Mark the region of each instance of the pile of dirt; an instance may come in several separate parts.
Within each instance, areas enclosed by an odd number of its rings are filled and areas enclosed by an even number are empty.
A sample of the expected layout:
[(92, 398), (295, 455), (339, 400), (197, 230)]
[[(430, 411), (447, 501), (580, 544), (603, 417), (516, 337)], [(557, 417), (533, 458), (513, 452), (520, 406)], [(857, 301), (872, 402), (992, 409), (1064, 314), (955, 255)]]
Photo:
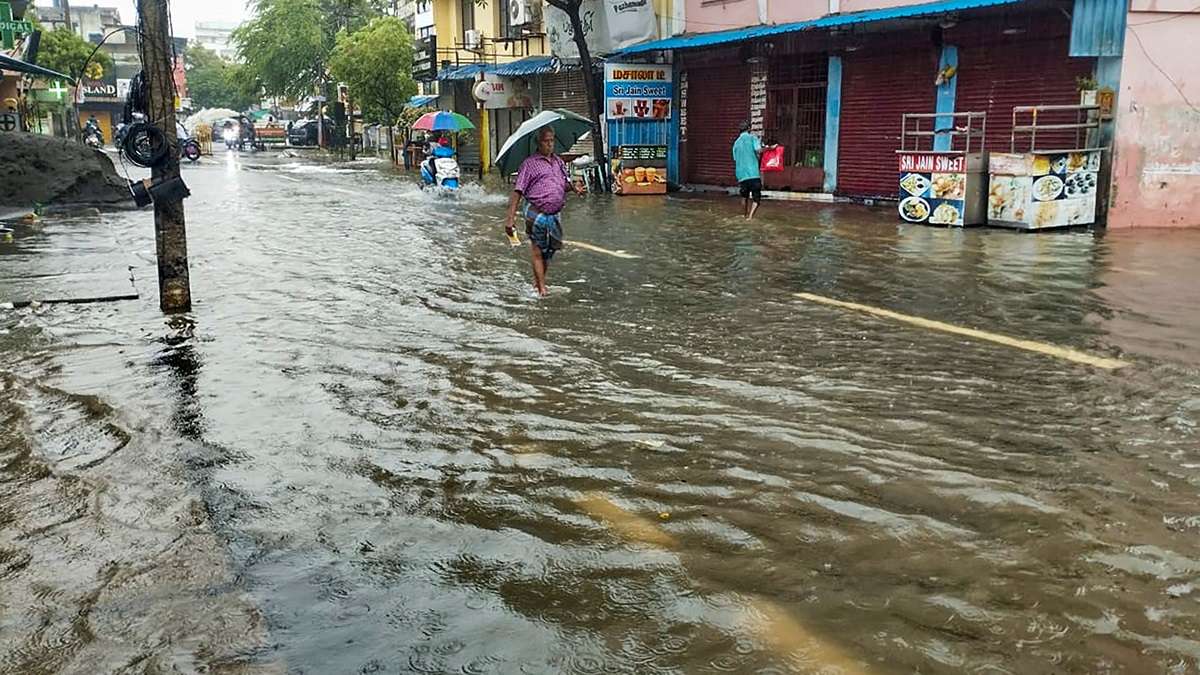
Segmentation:
[(0, 206), (28, 207), (37, 204), (47, 205), (114, 204), (131, 201), (126, 181), (118, 175), (110, 158), (103, 153), (71, 140), (26, 133), (5, 133), (0, 139)]

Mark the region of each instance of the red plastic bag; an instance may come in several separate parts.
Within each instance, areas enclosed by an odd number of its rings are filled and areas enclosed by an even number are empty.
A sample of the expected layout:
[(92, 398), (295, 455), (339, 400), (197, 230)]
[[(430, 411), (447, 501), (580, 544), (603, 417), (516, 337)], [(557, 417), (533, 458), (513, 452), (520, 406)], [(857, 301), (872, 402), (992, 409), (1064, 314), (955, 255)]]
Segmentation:
[(784, 146), (775, 146), (763, 149), (760, 161), (760, 168), (762, 172), (779, 172), (784, 170)]

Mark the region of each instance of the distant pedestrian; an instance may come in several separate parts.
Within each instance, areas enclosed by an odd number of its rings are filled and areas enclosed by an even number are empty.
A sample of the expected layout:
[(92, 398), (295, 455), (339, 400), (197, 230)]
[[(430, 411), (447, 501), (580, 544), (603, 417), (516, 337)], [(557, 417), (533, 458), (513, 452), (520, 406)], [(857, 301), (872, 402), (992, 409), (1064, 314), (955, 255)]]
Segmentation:
[(735, 165), (735, 173), (740, 189), (740, 194), (744, 203), (744, 215), (747, 220), (751, 220), (761, 201), (763, 187), (760, 168), (760, 158), (764, 148), (759, 138), (751, 133), (749, 121), (744, 121), (739, 125), (740, 134), (733, 145), (732, 152)]
[[(566, 202), (566, 190), (572, 187), (568, 169), (564, 161), (554, 153), (555, 141), (554, 129), (548, 126), (537, 131), (537, 152), (524, 160), (520, 166), (509, 206), (505, 230), (511, 238), (514, 233), (514, 221), (520, 201), (525, 202), (521, 209), (526, 225), (526, 232), (531, 244), (531, 257), (535, 288), (540, 297), (548, 294), (545, 280), (548, 263), (556, 251), (562, 248), (563, 234), (560, 213)], [(584, 193), (583, 188), (577, 184), (574, 189), (579, 195)]]

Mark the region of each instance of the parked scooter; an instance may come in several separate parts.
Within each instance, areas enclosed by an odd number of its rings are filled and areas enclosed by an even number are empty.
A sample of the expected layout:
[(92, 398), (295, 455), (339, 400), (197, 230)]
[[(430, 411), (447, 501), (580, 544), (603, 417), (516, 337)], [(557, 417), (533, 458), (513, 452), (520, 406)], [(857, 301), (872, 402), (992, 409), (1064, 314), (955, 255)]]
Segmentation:
[(181, 157), (193, 163), (199, 160), (201, 155), (201, 149), (198, 140), (189, 133), (182, 123), (176, 122), (176, 128), (177, 141), (179, 152)]

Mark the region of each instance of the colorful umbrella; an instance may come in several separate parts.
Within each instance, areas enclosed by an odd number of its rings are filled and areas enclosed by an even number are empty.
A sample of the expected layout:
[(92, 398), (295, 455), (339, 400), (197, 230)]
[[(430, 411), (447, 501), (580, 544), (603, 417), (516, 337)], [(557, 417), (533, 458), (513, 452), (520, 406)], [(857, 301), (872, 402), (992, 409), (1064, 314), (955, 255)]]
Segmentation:
[(423, 114), (411, 127), (415, 130), (438, 131), (448, 131), (457, 132), (475, 128), (472, 122), (466, 117), (460, 114), (452, 112), (439, 111)]

